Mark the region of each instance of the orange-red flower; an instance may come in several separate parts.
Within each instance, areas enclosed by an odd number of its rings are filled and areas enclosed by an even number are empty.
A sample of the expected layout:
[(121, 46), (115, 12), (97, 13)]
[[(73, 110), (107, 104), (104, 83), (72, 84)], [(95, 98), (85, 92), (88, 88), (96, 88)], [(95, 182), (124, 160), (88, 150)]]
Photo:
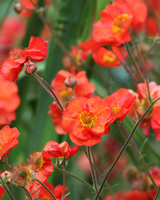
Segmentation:
[[(0, 198), (1, 198), (5, 195), (5, 191), (3, 187), (1, 185), (0, 188)], [(0, 173), (1, 175), (1, 171), (0, 169)]]
[(3, 125), (9, 124), (13, 121), (11, 120), (15, 120), (16, 118), (15, 110), (17, 109), (20, 103), (20, 99), (17, 93), (18, 93), (18, 88), (16, 84), (16, 83), (11, 82), (5, 79), (1, 73), (0, 71), (1, 92), (0, 95), (0, 128)]
[(22, 6), (22, 9), (24, 6), (24, 10), (23, 8), (22, 11), (21, 10), (20, 15), (24, 16), (22, 17), (27, 17), (27, 18), (31, 16), (33, 12), (29, 11), (30, 10), (34, 10), (35, 9), (34, 4), (36, 5), (37, 4), (37, 0), (32, 0), (32, 2), (29, 0), (20, 0), (20, 2)]
[(64, 142), (60, 144), (54, 141), (49, 141), (46, 145), (45, 149), (47, 149), (47, 151), (52, 157), (59, 158), (70, 158), (70, 157), (75, 155), (78, 152), (79, 148), (77, 145), (74, 147), (69, 146), (69, 145), (65, 140)]
[[(39, 199), (48, 200), (54, 200), (53, 198), (46, 189), (42, 186), (40, 186), (39, 190), (38, 188), (39, 192), (37, 194), (37, 191), (35, 191), (31, 192), (31, 194), (32, 198), (36, 198), (35, 197)], [(54, 188), (52, 184), (47, 182), (43, 183), (45, 184), (56, 198), (56, 199), (61, 200), (62, 196), (63, 189), (63, 185), (59, 185)], [(66, 192), (68, 190), (68, 186), (67, 188), (66, 186), (64, 191)], [(65, 197), (64, 200), (68, 200), (68, 197)], [(26, 199), (28, 199), (27, 196)]]
[(123, 61), (127, 54), (124, 52), (124, 48), (122, 47), (118, 47), (113, 45), (111, 46), (112, 50), (109, 50), (103, 47), (101, 47), (101, 44), (97, 42), (93, 39), (90, 39), (83, 43), (80, 42), (79, 45), (83, 50), (89, 53), (93, 53), (92, 56), (93, 60), (99, 65), (103, 67), (119, 67), (120, 65), (120, 61)]
[[(52, 80), (51, 85), (54, 91), (64, 108), (67, 106), (73, 95), (72, 89), (65, 86), (64, 83), (67, 77), (71, 76), (73, 75), (69, 72), (64, 70), (60, 70), (54, 79)], [(95, 88), (93, 84), (89, 82), (86, 76), (86, 72), (84, 71), (80, 71), (82, 72), (79, 72), (75, 75), (72, 77), (78, 80), (78, 85), (74, 87), (77, 98), (78, 97), (80, 96), (89, 98), (94, 92), (95, 90)], [(58, 134), (66, 134), (67, 132), (63, 130), (62, 125), (62, 112), (58, 105), (54, 102), (55, 103), (50, 104), (50, 109), (48, 113), (52, 115), (52, 122), (55, 126), (55, 129)]]
[(144, 3), (133, 0), (124, 0), (126, 1), (120, 0), (115, 0), (111, 5), (107, 5), (104, 11), (101, 12), (101, 14), (102, 18), (97, 22), (94, 24), (95, 29), (93, 33), (93, 37), (96, 41), (106, 45), (114, 44), (115, 45), (121, 45), (122, 43), (129, 42), (131, 39), (129, 31), (130, 28), (139, 26), (140, 25), (145, 22), (147, 15), (147, 8), (145, 4)]
[(151, 121), (151, 126), (154, 131), (156, 139), (159, 141), (160, 141), (160, 106), (158, 106), (154, 109)]
[(131, 92), (127, 89), (122, 88), (120, 89), (104, 99), (104, 100), (109, 108), (114, 112), (114, 117), (113, 115), (114, 120), (118, 119), (122, 121), (129, 111), (131, 107), (134, 103), (135, 101), (135, 97), (130, 93)]
[(148, 200), (148, 196), (147, 192), (141, 191), (127, 191), (124, 195), (123, 200), (129, 200), (133, 199), (140, 200)]
[[(129, 113), (132, 119), (136, 120), (136, 118), (135, 111), (140, 119), (140, 117), (141, 117), (149, 106), (149, 101), (146, 95), (148, 95), (147, 87), (146, 83), (141, 83), (137, 85), (137, 93), (132, 93), (135, 97), (136, 95), (136, 100), (131, 109)], [(144, 134), (148, 136), (150, 135), (150, 124), (154, 130), (155, 134), (157, 140), (160, 140), (160, 132), (159, 134), (157, 129), (156, 122), (157, 124), (156, 120), (158, 121), (158, 112), (155, 110), (157, 106), (160, 106), (160, 101), (157, 101), (152, 107), (148, 113), (142, 121), (140, 125)], [(149, 85), (150, 94), (153, 101), (159, 97), (160, 97), (160, 86), (158, 85), (154, 82), (150, 82)], [(153, 118), (152, 123), (151, 125), (151, 120), (153, 116), (153, 111), (154, 113), (154, 120)], [(155, 120), (155, 115), (157, 118)]]
[(40, 62), (44, 60), (46, 58), (47, 52), (47, 42), (38, 37), (31, 36), (29, 43), (28, 49), (22, 50), (22, 49), (17, 47), (13, 48), (10, 52), (10, 58), (4, 60), (4, 62), (1, 68), (1, 70), (4, 75), (7, 79), (12, 81), (17, 80), (18, 80), (18, 76), (22, 69), (24, 63), (29, 62), (27, 61), (32, 60), (36, 62)]
[(100, 142), (101, 138), (101, 136), (107, 134), (110, 130), (109, 126), (113, 119), (113, 114), (111, 110), (111, 109), (106, 107), (106, 103), (99, 97), (97, 96), (89, 99), (81, 97), (79, 97), (76, 99), (72, 99), (66, 109), (64, 110), (63, 115), (62, 123), (63, 129), (67, 132), (69, 132), (69, 136), (72, 141), (76, 144), (80, 146), (82, 145), (91, 146)]
[(18, 143), (18, 137), (20, 134), (17, 128), (15, 127), (16, 128), (11, 128), (7, 125), (3, 127), (0, 131), (0, 161), (2, 157), (2, 156), (6, 156), (9, 152), (9, 150), (15, 147)]

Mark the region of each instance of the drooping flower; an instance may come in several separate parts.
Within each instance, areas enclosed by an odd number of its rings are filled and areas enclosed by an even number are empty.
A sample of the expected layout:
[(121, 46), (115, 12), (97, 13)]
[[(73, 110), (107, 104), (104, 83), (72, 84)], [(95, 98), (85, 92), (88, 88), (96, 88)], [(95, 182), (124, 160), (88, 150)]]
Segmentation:
[[(136, 98), (136, 100), (128, 114), (130, 115), (133, 120), (136, 120), (136, 117), (135, 112), (136, 112), (139, 118), (143, 115), (148, 107), (149, 107), (150, 103), (147, 97), (148, 95), (147, 87), (146, 83), (141, 83), (137, 85), (137, 93), (132, 92), (133, 96), (137, 97)], [(148, 136), (150, 135), (150, 125), (153, 129), (157, 140), (160, 140), (160, 134), (158, 130), (157, 129), (156, 122), (157, 124), (156, 120), (158, 121), (158, 113), (160, 113), (155, 110), (157, 106), (160, 106), (160, 101), (157, 101), (152, 107), (146, 116), (145, 116), (140, 125), (144, 134)], [(149, 85), (150, 94), (153, 101), (159, 97), (160, 95), (160, 86), (158, 85), (154, 82), (150, 82)], [(154, 112), (154, 118), (153, 118), (153, 114)], [(157, 119), (155, 119), (155, 115), (157, 118)], [(152, 118), (154, 120), (151, 120)], [(157, 109), (158, 111), (158, 108)]]
[(12, 170), (12, 174), (13, 182), (18, 183), (20, 185), (24, 186), (28, 184), (29, 182), (30, 181), (34, 179), (34, 172), (30, 169), (28, 165), (26, 165), (23, 163), (19, 165), (15, 165)]
[(17, 47), (13, 48), (12, 49), (10, 52), (10, 58), (4, 60), (4, 62), (2, 66), (1, 65), (1, 70), (4, 75), (7, 79), (11, 81), (18, 80), (18, 76), (22, 69), (24, 63), (25, 63), (31, 60), (36, 62), (40, 62), (44, 60), (46, 58), (47, 52), (47, 42), (38, 37), (31, 36), (29, 43), (28, 49), (22, 50), (22, 49)]
[[(77, 85), (74, 87), (76, 95), (78, 98), (80, 96), (89, 98), (94, 92), (95, 90), (95, 88), (93, 84), (89, 82), (86, 76), (86, 72), (84, 71), (79, 72), (75, 75), (73, 75), (69, 72), (68, 71), (60, 70), (54, 79), (52, 80), (51, 85), (53, 89), (53, 90), (57, 96), (64, 108), (67, 106), (73, 95), (72, 89), (65, 86), (64, 83), (64, 82), (68, 77), (73, 76), (73, 78), (78, 80), (78, 85)], [(58, 105), (54, 102), (49, 106), (50, 109), (48, 113), (52, 115), (52, 122), (55, 126), (55, 129), (58, 134), (67, 134), (67, 132), (63, 130), (62, 125), (62, 112)]]
[(57, 158), (57, 161), (60, 165), (64, 162), (62, 161), (68, 162), (68, 159), (73, 156), (78, 152), (79, 148), (77, 145), (74, 147), (69, 146), (69, 145), (65, 140), (64, 142), (60, 144), (54, 141), (49, 141), (46, 145), (44, 149), (53, 157)]
[(0, 128), (3, 125), (9, 124), (14, 120), (16, 119), (16, 115), (15, 111), (18, 107), (20, 103), (20, 98), (17, 93), (18, 93), (18, 88), (16, 84), (16, 83), (11, 82), (5, 79), (5, 78), (0, 71), (1, 92), (0, 95)]
[(102, 43), (100, 44), (108, 45), (113, 44), (118, 46), (126, 42), (129, 42), (131, 39), (129, 31), (130, 28), (139, 26), (140, 25), (145, 22), (147, 15), (147, 8), (145, 4), (136, 0), (124, 0), (126, 1), (120, 0), (115, 0), (111, 5), (107, 5), (104, 11), (100, 12), (102, 17), (99, 21), (95, 23), (94, 27), (95, 29), (93, 33), (93, 37), (96, 41)]
[(9, 150), (15, 147), (18, 143), (18, 137), (20, 134), (17, 128), (11, 128), (7, 125), (3, 127), (0, 131), (0, 161), (2, 157), (2, 156), (6, 156), (9, 152)]
[(113, 119), (113, 114), (111, 110), (111, 109), (106, 107), (106, 103), (99, 97), (96, 96), (89, 99), (81, 97), (79, 97), (76, 99), (72, 99), (66, 109), (64, 110), (63, 115), (62, 123), (63, 129), (67, 132), (69, 132), (69, 136), (72, 141), (76, 144), (80, 146), (82, 145), (91, 146), (100, 142), (101, 138), (101, 136), (107, 134), (110, 130), (109, 126)]
[(111, 46), (112, 50), (109, 50), (103, 47), (101, 47), (101, 43), (96, 42), (94, 39), (90, 39), (83, 43), (80, 42), (79, 45), (83, 50), (89, 53), (92, 53), (92, 57), (95, 62), (102, 67), (119, 67), (120, 65), (120, 61), (123, 61), (124, 59), (127, 55), (124, 51), (124, 48), (122, 47), (118, 47), (113, 45)]

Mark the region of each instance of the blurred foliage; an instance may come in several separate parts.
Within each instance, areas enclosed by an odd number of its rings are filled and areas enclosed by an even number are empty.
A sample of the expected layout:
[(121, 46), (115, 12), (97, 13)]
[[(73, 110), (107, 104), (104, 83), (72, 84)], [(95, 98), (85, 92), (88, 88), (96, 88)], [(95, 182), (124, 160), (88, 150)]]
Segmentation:
[[(18, 163), (25, 162), (31, 152), (36, 151), (41, 151), (45, 145), (50, 140), (61, 142), (68, 139), (68, 135), (64, 136), (57, 135), (51, 122), (51, 116), (48, 116), (49, 105), (52, 101), (51, 97), (44, 90), (32, 77), (21, 75), (20, 79), (17, 82), (19, 89), (19, 94), (21, 98), (21, 104), (17, 111), (17, 119), (12, 123), (11, 127), (17, 127), (21, 134), (19, 138), (19, 143), (16, 148), (12, 149), (9, 155), (9, 163), (13, 164)], [(49, 9), (44, 11), (44, 15), (52, 25), (54, 31), (64, 45), (70, 50), (71, 45), (75, 45), (80, 41), (85, 41), (91, 34), (93, 27), (93, 23), (100, 18), (100, 11), (104, 9), (108, 2), (107, 0), (52, 0), (53, 5)], [(95, 85), (96, 89), (95, 95), (99, 95), (103, 98), (122, 87), (127, 88), (131, 88), (131, 80), (124, 68), (101, 68), (93, 62), (90, 57), (87, 62), (93, 68), (97, 70), (106, 82), (105, 86), (100, 76), (87, 69), (87, 73), (90, 77), (90, 81)], [(49, 84), (62, 67), (61, 59), (62, 60), (63, 53), (53, 37), (51, 39), (48, 43), (48, 52), (46, 60), (39, 64), (38, 75), (39, 73)], [(70, 200), (81, 200), (90, 197), (90, 192), (86, 187), (76, 180), (66, 175), (66, 184), (69, 189), (70, 194), (69, 197)], [(27, 30), (25, 36), (21, 42), (21, 46), (27, 47), (30, 36), (40, 36), (44, 26), (43, 23), (35, 12), (27, 21)], [(153, 152), (157, 150), (159, 144), (155, 141), (154, 137), (151, 136), (144, 147), (145, 159), (147, 163), (152, 164), (150, 159), (152, 156), (157, 163), (159, 161)], [(87, 180), (92, 184), (90, 176), (83, 173), (77, 168), (77, 156), (76, 156), (69, 160), (69, 164), (67, 170)], [(55, 170), (49, 180), (54, 186), (62, 183), (62, 174)], [(121, 145), (122, 145), (126, 138), (122, 136), (121, 131), (113, 124), (111, 133), (116, 136)], [(139, 127), (135, 134), (134, 138), (139, 148), (145, 139), (145, 137)], [(126, 151), (126, 153), (133, 156), (130, 164), (141, 167), (139, 160), (133, 152), (132, 148), (129, 146)], [(10, 2), (9, 0), (0, 1), (0, 20), (4, 17), (6, 8)], [(113, 185), (113, 190), (116, 191), (120, 188), (122, 188), (122, 178), (117, 175), (120, 179), (111, 180), (111, 185)], [(123, 122), (123, 123), (128, 131), (131, 132), (134, 122), (127, 116)], [(151, 79), (154, 75), (154, 79), (159, 85), (160, 83), (159, 76), (160, 72), (159, 68), (155, 68), (150, 75)], [(24, 193), (12, 187), (16, 199), (24, 199)], [(103, 149), (98, 147), (98, 145), (93, 148), (99, 158), (103, 153)], [(44, 6), (43, 0), (39, 0), (38, 6)], [(13, 14), (12, 5), (9, 10), (9, 14)], [(108, 135), (102, 138), (102, 143), (107, 139)], [(6, 194), (3, 200), (7, 200), (9, 199)], [(1, 167), (4, 171), (4, 167), (1, 164)], [(80, 156), (81, 149), (78, 154)]]

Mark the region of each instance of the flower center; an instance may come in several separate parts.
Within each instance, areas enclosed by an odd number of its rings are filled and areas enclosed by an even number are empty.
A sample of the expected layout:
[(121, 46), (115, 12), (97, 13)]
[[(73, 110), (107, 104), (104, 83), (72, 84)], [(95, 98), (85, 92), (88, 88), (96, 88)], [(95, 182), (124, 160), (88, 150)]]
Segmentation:
[[(141, 100), (140, 104), (138, 106), (138, 113), (141, 115), (143, 115), (147, 108), (149, 107), (150, 103), (148, 99), (144, 99), (142, 100)], [(145, 117), (145, 119), (151, 119), (153, 114), (153, 111), (156, 105), (152, 106), (152, 107)]]
[(127, 21), (129, 17), (128, 14), (123, 14), (121, 15), (120, 15), (113, 20), (111, 27), (113, 32), (119, 34), (121, 33), (121, 27), (123, 24), (123, 23)]
[(103, 57), (103, 61), (106, 62), (110, 63), (111, 64), (116, 60), (115, 56), (111, 53), (110, 52), (106, 52)]
[(119, 105), (111, 104), (110, 108), (111, 108), (113, 112), (114, 110), (114, 114), (113, 118), (115, 118), (118, 112), (119, 113), (121, 109), (121, 107)]
[(1, 142), (0, 145), (0, 149), (1, 151), (4, 147), (4, 143)]
[(29, 182), (31, 178), (32, 174), (30, 169), (26, 167), (24, 167), (22, 171), (19, 172), (19, 177), (21, 178), (22, 182), (22, 184), (25, 184)]
[(83, 127), (84, 128), (88, 127), (92, 128), (96, 125), (97, 121), (97, 117), (92, 113), (84, 111), (85, 112), (83, 112), (79, 115), (78, 119), (81, 123)]
[(9, 53), (10, 54), (10, 58), (15, 58), (16, 60), (22, 57), (20, 54), (20, 53), (22, 50), (22, 49), (18, 47), (15, 47), (11, 49)]

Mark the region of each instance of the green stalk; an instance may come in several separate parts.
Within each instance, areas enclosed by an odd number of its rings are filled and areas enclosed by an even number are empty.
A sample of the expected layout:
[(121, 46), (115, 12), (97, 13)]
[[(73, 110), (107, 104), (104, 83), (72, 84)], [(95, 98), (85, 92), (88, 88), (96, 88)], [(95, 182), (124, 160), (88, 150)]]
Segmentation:
[(53, 198), (54, 200), (58, 200), (56, 198), (46, 185), (44, 184), (39, 180), (35, 178), (35, 180), (41, 184), (50, 194)]
[(10, 198), (11, 200), (15, 200), (15, 199), (12, 193), (9, 189), (5, 184), (1, 176), (0, 177), (2, 184), (3, 187)]
[(154, 199), (155, 200), (157, 200), (160, 190), (160, 185), (159, 185), (156, 195)]
[(158, 98), (154, 101), (150, 105), (147, 109), (146, 111), (142, 116), (137, 122), (134, 126), (131, 133), (123, 146), (120, 151), (115, 160), (112, 164), (110, 168), (106, 174), (97, 194), (96, 193), (95, 200), (97, 200), (98, 199), (100, 195), (104, 185), (109, 176), (116, 165), (121, 156), (129, 143), (135, 132), (141, 122), (150, 110), (155, 103), (160, 99), (160, 97)]
[[(67, 171), (65, 171), (66, 174), (74, 178), (82, 183), (86, 186), (93, 192), (95, 192), (95, 189), (88, 183), (82, 179), (71, 173)], [(63, 173), (63, 170), (55, 166), (54, 165), (54, 169), (55, 169)]]

